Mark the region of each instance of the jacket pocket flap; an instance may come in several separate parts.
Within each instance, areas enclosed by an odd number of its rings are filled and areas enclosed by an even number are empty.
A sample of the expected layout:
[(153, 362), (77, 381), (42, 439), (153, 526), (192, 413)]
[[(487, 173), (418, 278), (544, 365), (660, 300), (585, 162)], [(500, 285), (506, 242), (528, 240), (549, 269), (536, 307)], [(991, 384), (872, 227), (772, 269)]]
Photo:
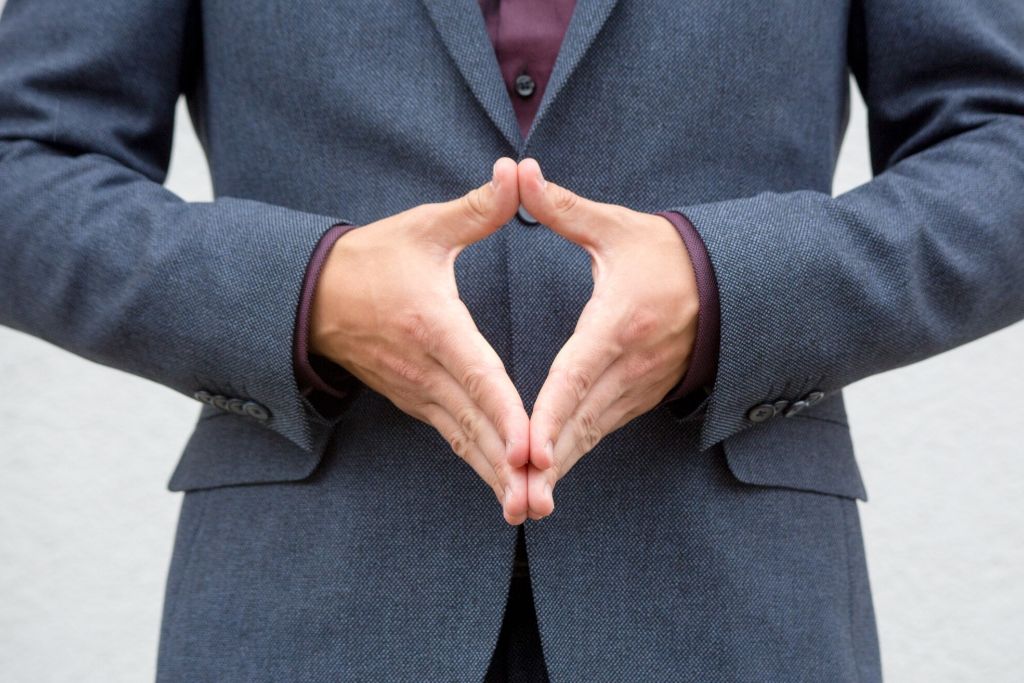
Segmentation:
[(790, 418), (779, 418), (764, 425), (748, 429), (722, 442), (730, 472), (741, 482), (754, 485), (782, 487), (868, 500), (854, 453), (848, 426), (839, 423), (808, 417), (795, 416)]
[(306, 451), (282, 436), (244, 417), (226, 413), (218, 413), (198, 421), (168, 485), (169, 490), (177, 492), (213, 488), (223, 486), (301, 480), (311, 475), (321, 460), (325, 448), (319, 447), (313, 452)]

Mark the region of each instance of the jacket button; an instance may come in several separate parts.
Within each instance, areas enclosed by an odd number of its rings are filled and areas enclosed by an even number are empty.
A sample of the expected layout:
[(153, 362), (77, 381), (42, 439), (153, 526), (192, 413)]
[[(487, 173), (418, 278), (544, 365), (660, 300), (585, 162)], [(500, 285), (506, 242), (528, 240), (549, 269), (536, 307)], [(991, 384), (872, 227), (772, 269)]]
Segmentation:
[(775, 416), (783, 414), (786, 409), (790, 406), (790, 401), (785, 399), (781, 399), (774, 402), (773, 405), (775, 412)]
[(245, 414), (261, 422), (265, 422), (269, 419), (270, 415), (269, 411), (261, 405), (252, 401), (248, 401), (244, 403), (243, 409)]
[(825, 396), (824, 392), (815, 390), (811, 392), (804, 396), (802, 400), (806, 402), (808, 407), (815, 405), (821, 401)]
[(244, 408), (245, 400), (235, 398), (228, 400), (227, 405), (229, 411), (234, 414), (243, 416), (247, 414)]
[(523, 205), (520, 205), (517, 211), (517, 216), (521, 222), (527, 225), (537, 225), (539, 222), (534, 216), (527, 211)]
[(226, 411), (228, 410), (227, 399), (224, 395), (214, 395), (211, 399), (212, 405), (222, 410)]
[(762, 423), (775, 416), (776, 413), (774, 405), (770, 403), (763, 403), (751, 408), (747, 414), (747, 419), (754, 423)]
[(516, 94), (523, 98), (530, 98), (534, 93), (536, 88), (536, 84), (533, 78), (529, 75), (524, 73), (517, 76), (514, 83), (514, 87)]
[(783, 413), (786, 418), (790, 417), (797, 414), (804, 409), (808, 407), (809, 403), (805, 400), (801, 399), (792, 403), (787, 410)]
[(206, 391), (201, 390), (194, 393), (193, 396), (195, 399), (205, 404), (211, 404), (212, 396)]

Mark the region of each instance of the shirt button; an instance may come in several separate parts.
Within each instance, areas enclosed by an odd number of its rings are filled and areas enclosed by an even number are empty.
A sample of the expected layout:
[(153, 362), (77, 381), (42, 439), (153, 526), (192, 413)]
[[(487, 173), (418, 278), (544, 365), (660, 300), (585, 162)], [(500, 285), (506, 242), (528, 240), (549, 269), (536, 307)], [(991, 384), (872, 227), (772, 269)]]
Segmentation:
[(537, 225), (539, 222), (535, 217), (526, 210), (524, 206), (520, 205), (517, 211), (517, 216), (524, 224), (529, 225)]
[(515, 91), (521, 98), (529, 98), (535, 92), (536, 84), (533, 78), (529, 75), (524, 73), (516, 77), (514, 84)]

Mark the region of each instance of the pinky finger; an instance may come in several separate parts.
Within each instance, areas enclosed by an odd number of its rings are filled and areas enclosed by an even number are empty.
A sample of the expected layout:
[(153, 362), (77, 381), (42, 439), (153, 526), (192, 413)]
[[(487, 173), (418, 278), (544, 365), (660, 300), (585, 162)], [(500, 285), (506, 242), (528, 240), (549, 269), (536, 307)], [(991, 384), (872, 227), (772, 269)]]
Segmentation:
[(460, 427), (457, 420), (439, 405), (432, 403), (422, 407), (423, 416), (440, 434), (450, 446), (455, 454), (465, 461), (493, 491), (499, 503), (504, 506), (505, 492), (498, 484), (498, 479), (492, 465), (477, 444), (470, 439)]

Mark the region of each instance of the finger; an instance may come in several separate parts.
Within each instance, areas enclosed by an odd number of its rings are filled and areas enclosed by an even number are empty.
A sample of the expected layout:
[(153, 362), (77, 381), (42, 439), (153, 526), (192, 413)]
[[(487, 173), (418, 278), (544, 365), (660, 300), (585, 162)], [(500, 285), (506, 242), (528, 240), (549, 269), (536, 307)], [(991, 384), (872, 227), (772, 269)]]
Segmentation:
[(504, 502), (503, 511), (505, 520), (511, 525), (517, 525), (522, 523), (526, 520), (528, 512), (528, 481), (527, 466), (512, 469), (510, 476), (511, 485)]
[(553, 447), (564, 425), (603, 374), (622, 353), (621, 346), (616, 342), (611, 317), (588, 302), (577, 325), (577, 329), (558, 353), (552, 364), (547, 377), (535, 401), (529, 425), (529, 458), (531, 463), (541, 469), (551, 467), (553, 460)]
[(427, 420), (445, 439), (459, 457), (466, 461), (482, 480), (490, 486), (503, 509), (503, 516), (509, 524), (516, 525), (525, 521), (527, 510), (527, 481), (525, 468), (509, 468), (501, 475), (484, 451), (466, 431), (458, 419), (440, 404), (430, 403), (424, 405), (421, 410)]
[[(550, 514), (554, 508), (553, 490), (558, 481), (570, 471), (586, 453), (590, 451), (605, 437), (626, 424), (649, 408), (634, 398), (635, 394), (628, 385), (628, 367), (625, 360), (620, 359), (599, 379), (561, 431), (560, 436), (553, 448), (553, 466), (542, 470), (531, 465), (527, 480), (530, 519), (540, 519)], [(642, 388), (639, 393), (645, 396), (648, 392)]]
[[(407, 391), (389, 398), (404, 412), (433, 426), (450, 445), (453, 451), (469, 465), (493, 491), (502, 505), (505, 519), (512, 525), (522, 523), (526, 517), (527, 504), (526, 473), (525, 468), (509, 468), (498, 459), (488, 456), (480, 444), (481, 440), (472, 424), (481, 424), (479, 419), (458, 418), (460, 408), (446, 408), (445, 405), (458, 406), (457, 400), (444, 401), (444, 381), (442, 379), (439, 402), (431, 400), (423, 402), (421, 398), (422, 390), (411, 392)], [(386, 380), (375, 371), (369, 369), (366, 374), (369, 385), (388, 386)], [(447, 387), (455, 387), (457, 394), (459, 386), (452, 377)], [(492, 449), (499, 440), (491, 438), (490, 443)], [(444, 375), (444, 370), (437, 366), (436, 371)], [(440, 384), (435, 378), (434, 385)]]
[(625, 411), (623, 403), (622, 362), (612, 365), (598, 380), (566, 421), (550, 451), (552, 465), (544, 470), (531, 463), (528, 478), (529, 515), (531, 519), (539, 519), (550, 514), (554, 508), (553, 489), (558, 480), (563, 476), (610, 431)]
[(515, 214), (519, 206), (518, 177), (515, 161), (507, 157), (502, 157), (496, 161), (493, 167), (491, 180), (483, 185), (456, 199), (436, 205), (437, 214), (432, 222), (435, 229), (432, 236), (443, 246), (457, 251), (490, 235), (510, 220)]
[(627, 366), (625, 359), (620, 359), (603, 374), (564, 425), (553, 448), (555, 470), (562, 477), (574, 467), (582, 456), (589, 452), (618, 425), (619, 421), (631, 410), (634, 400), (628, 393)]
[(463, 388), (470, 399), (476, 404), (491, 423), (504, 444), (506, 462), (513, 467), (522, 467), (529, 459), (529, 443), (530, 421), (518, 391), (509, 377), (501, 359), (479, 331), (464, 304), (458, 300), (449, 315), (445, 316), (444, 333), (437, 336), (439, 341), (429, 350), (432, 356)]
[(503, 489), (508, 489), (510, 494), (514, 499), (518, 499), (523, 492), (512, 489), (517, 483), (511, 475), (515, 467), (509, 463), (506, 444), (499, 434), (497, 429), (456, 378), (452, 376), (438, 364), (430, 382), (431, 386), (429, 392), (430, 399), (442, 407), (451, 416), (455, 419), (459, 427), (481, 450), (495, 472), (499, 484)]
[(499, 503), (503, 504), (506, 497), (506, 491), (499, 481), (493, 467), (480, 448), (462, 429), (457, 420), (441, 406), (435, 403), (429, 403), (421, 406), (418, 411), (419, 417), (434, 427), (450, 446), (453, 452), (466, 462), (493, 491)]
[(551, 468), (541, 470), (531, 464), (527, 468), (528, 514), (530, 519), (539, 520), (551, 514), (554, 510), (553, 489), (556, 478), (555, 470)]
[(519, 197), (522, 204), (536, 219), (567, 239), (586, 247), (600, 248), (607, 228), (614, 223), (611, 213), (614, 207), (581, 197), (570, 190), (544, 179), (539, 164), (535, 159), (527, 158), (518, 163), (518, 181)]

